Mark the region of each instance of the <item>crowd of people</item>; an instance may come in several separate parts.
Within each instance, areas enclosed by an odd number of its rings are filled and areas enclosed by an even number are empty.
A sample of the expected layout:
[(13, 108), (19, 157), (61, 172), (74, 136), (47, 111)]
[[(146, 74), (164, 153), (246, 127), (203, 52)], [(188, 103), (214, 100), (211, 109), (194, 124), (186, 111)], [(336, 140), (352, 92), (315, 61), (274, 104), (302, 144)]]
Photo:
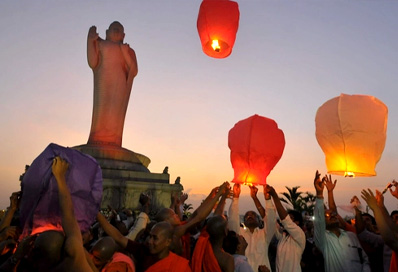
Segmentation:
[[(96, 219), (88, 232), (81, 232), (75, 216), (73, 204), (66, 180), (69, 163), (58, 156), (52, 162), (52, 173), (57, 183), (63, 231), (50, 230), (21, 238), (21, 231), (18, 220), (18, 211), (20, 199), (20, 192), (13, 193), (10, 198), (10, 205), (0, 222), (0, 271), (32, 271), (36, 272), (57, 271), (158, 272), (165, 271), (188, 272), (215, 272), (314, 271), (338, 272), (349, 271), (398, 271), (397, 257), (398, 247), (398, 211), (388, 212), (384, 205), (383, 195), (380, 191), (362, 190), (361, 197), (372, 211), (373, 215), (361, 211), (359, 205), (355, 206), (355, 220), (345, 221), (338, 213), (333, 194), (337, 181), (333, 181), (330, 175), (323, 176), (316, 170), (314, 181), (316, 199), (313, 219), (304, 218), (300, 212), (286, 209), (272, 186), (268, 185), (263, 186), (264, 208), (258, 197), (258, 187), (250, 185), (250, 194), (257, 211), (245, 211), (242, 223), (239, 214), (239, 199), (242, 185), (237, 183), (231, 186), (227, 181), (214, 188), (198, 208), (188, 217), (181, 214), (181, 206), (188, 197), (186, 194), (174, 195), (171, 207), (162, 208), (153, 217), (150, 209), (151, 198), (142, 193), (139, 200), (141, 208), (137, 217), (132, 210), (126, 209), (118, 211), (112, 210), (108, 213), (99, 210)], [(398, 187), (396, 183), (390, 191), (394, 197), (398, 199)], [(324, 190), (327, 194), (328, 206), (324, 205)], [(231, 206), (225, 207), (229, 201)]]

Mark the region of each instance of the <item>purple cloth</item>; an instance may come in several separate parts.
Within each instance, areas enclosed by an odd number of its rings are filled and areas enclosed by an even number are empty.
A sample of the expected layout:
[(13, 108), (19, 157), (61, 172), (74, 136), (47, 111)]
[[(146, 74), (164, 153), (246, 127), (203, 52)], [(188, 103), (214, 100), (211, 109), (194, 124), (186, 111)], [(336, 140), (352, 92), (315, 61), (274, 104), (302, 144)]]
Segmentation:
[(64, 159), (70, 164), (66, 174), (66, 182), (69, 189), (74, 207), (74, 213), (80, 228), (82, 232), (86, 232), (94, 221), (99, 210), (102, 198), (102, 174), (101, 169), (95, 159), (90, 156), (73, 149), (60, 146), (52, 143), (34, 160), (25, 174), (21, 185), (22, 189), (22, 194), (20, 208), (20, 214), (21, 226), (23, 229), (23, 236), (29, 235), (37, 229), (48, 229), (48, 226), (52, 226), (56, 229), (61, 229), (61, 213), (59, 203), (57, 182), (52, 174), (52, 164), (54, 157), (59, 156)]

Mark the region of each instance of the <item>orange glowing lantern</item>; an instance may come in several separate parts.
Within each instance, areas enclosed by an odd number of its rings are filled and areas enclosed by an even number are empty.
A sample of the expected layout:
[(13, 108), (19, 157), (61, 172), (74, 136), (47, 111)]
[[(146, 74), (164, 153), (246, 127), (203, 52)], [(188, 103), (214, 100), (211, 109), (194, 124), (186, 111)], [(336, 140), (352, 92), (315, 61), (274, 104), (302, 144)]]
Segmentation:
[(361, 95), (350, 95), (343, 94), (326, 102), (318, 109), (315, 120), (316, 126), (316, 137), (319, 144), (325, 154), (328, 173), (338, 175), (349, 177), (359, 176), (363, 177), (376, 176), (375, 167), (381, 156), (385, 146), (387, 123), (388, 108), (385, 104), (373, 96)]
[(229, 132), (228, 141), (228, 145), (231, 151), (230, 157), (232, 165), (234, 169), (234, 178), (232, 182), (253, 185), (265, 185), (267, 176), (281, 158), (285, 145), (285, 140), (283, 131), (279, 129), (276, 122), (271, 119), (257, 115), (254, 115), (246, 119), (239, 121)]
[(197, 26), (202, 46), (203, 52), (210, 57), (219, 58), (223, 58), (227, 57), (231, 54), (233, 46), (234, 45), (239, 24), (239, 18), (240, 14), (237, 2), (226, 0), (203, 0), (200, 7), (197, 22)]

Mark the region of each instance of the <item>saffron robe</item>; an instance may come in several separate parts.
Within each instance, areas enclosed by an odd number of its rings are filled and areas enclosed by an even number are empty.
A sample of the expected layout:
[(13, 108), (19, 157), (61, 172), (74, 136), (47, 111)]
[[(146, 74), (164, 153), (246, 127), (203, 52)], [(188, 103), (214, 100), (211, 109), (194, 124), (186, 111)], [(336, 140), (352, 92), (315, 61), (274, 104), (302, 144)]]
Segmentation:
[(195, 246), (195, 249), (192, 258), (191, 269), (192, 267), (192, 272), (222, 272), (217, 260), (215, 256), (211, 245), (209, 241), (209, 236), (206, 231), (202, 231)]
[(191, 272), (191, 269), (190, 269), (188, 260), (184, 258), (177, 255), (170, 251), (168, 256), (165, 258), (160, 260), (151, 266), (145, 271), (147, 272)]

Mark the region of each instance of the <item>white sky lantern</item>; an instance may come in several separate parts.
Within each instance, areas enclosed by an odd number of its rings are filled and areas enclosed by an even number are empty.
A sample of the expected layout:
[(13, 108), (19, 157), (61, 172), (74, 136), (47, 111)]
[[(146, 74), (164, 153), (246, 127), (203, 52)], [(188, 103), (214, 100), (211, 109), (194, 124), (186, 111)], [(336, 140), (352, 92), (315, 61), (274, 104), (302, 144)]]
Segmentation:
[(366, 95), (350, 95), (343, 94), (326, 102), (318, 109), (315, 120), (316, 126), (316, 137), (319, 144), (325, 154), (328, 173), (331, 174), (353, 177), (357, 176), (364, 177), (376, 175), (375, 166), (380, 159), (385, 146), (387, 125), (388, 109), (386, 105), (375, 97)]

